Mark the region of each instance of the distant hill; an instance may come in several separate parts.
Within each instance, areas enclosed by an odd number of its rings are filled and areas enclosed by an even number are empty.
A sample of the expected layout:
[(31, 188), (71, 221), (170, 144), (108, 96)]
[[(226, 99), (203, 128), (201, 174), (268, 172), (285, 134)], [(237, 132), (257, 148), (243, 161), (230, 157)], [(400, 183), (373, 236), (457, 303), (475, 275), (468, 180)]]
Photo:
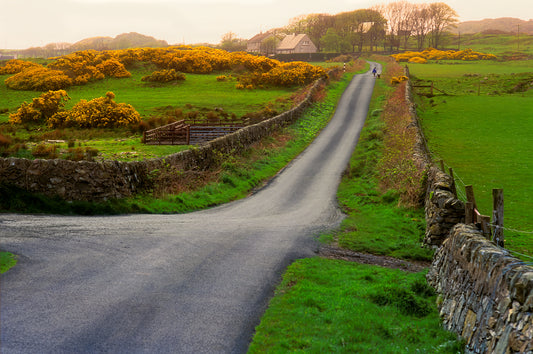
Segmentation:
[(165, 47), (169, 44), (163, 40), (158, 40), (153, 37), (133, 32), (117, 35), (115, 38), (111, 37), (95, 37), (84, 39), (73, 44), (67, 43), (51, 43), (41, 47), (34, 47), (22, 50), (11, 50), (4, 53), (5, 55), (27, 57), (50, 58), (65, 55), (76, 51), (93, 49), (94, 50), (111, 50), (146, 47)]
[(74, 51), (91, 49), (98, 50), (111, 50), (145, 47), (164, 47), (169, 45), (165, 40), (158, 40), (153, 37), (133, 32), (118, 35), (114, 38), (110, 37), (94, 37), (81, 40), (71, 45), (70, 50)]
[(516, 34), (519, 27), (520, 33), (525, 34), (533, 35), (533, 19), (526, 21), (517, 18), (503, 17), (505, 18), (487, 19), (476, 21), (470, 21), (462, 22), (456, 25), (456, 28), (450, 28), (451, 32), (455, 33), (459, 32), (463, 34), (472, 33), (509, 33)]

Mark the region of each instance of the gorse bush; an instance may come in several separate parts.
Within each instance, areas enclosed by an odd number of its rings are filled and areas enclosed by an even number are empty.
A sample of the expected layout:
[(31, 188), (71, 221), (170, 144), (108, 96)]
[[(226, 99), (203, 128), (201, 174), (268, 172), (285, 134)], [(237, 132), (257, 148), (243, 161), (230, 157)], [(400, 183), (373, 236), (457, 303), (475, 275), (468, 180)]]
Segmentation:
[(50, 69), (39, 65), (40, 66), (29, 66), (13, 76), (6, 79), (5, 83), (8, 88), (16, 90), (29, 90), (40, 91), (64, 89), (72, 85), (75, 82), (62, 71)]
[(96, 66), (97, 69), (106, 76), (111, 77), (120, 78), (131, 77), (131, 72), (127, 71), (123, 63), (121, 63), (117, 58), (113, 58), (104, 61)]
[(11, 61), (0, 69), (0, 73), (16, 74), (5, 81), (9, 88), (20, 90), (55, 90), (67, 87), (71, 85), (80, 85), (110, 77), (120, 78), (131, 76), (126, 68), (137, 63), (151, 63), (158, 67), (162, 72), (151, 74), (157, 77), (157, 82), (168, 82), (169, 78), (171, 71), (178, 72), (174, 74), (178, 81), (183, 73), (205, 74), (214, 72), (231, 71), (244, 74), (243, 83), (239, 84), (249, 88), (267, 85), (279, 86), (283, 87), (307, 84), (316, 79), (327, 75), (323, 68), (300, 62), (296, 63), (282, 63), (276, 60), (265, 57), (252, 55), (242, 52), (231, 53), (223, 50), (204, 47), (195, 48), (184, 46), (163, 48), (140, 48), (123, 50), (107, 51), (84, 50), (56, 58), (46, 67), (25, 61)]
[(276, 67), (265, 73), (257, 72), (253, 72), (241, 75), (238, 80), (240, 84), (236, 85), (238, 89), (251, 88), (267, 86), (289, 87), (296, 86), (303, 86), (328, 75), (323, 68), (315, 66), (302, 62), (292, 62), (290, 63), (283, 63)]
[(48, 119), (48, 125), (53, 128), (60, 127), (68, 127), (75, 126), (81, 128), (110, 128), (124, 126), (136, 125), (142, 120), (139, 114), (130, 104), (120, 103), (114, 101), (115, 96), (113, 92), (108, 92), (105, 97), (96, 98), (90, 101), (81, 100), (69, 111), (64, 111), (56, 113), (55, 115)]
[(149, 75), (142, 77), (141, 81), (156, 82), (165, 83), (175, 81), (181, 81), (186, 79), (185, 74), (179, 72), (174, 69), (165, 69), (163, 70), (156, 71)]
[(0, 75), (12, 74), (16, 74), (24, 70), (25, 69), (32, 67), (40, 67), (40, 65), (29, 61), (26, 61), (17, 59), (13, 59), (6, 62), (5, 65), (0, 67)]
[(432, 48), (429, 48), (421, 52), (413, 52), (409, 51), (402, 53), (390, 55), (398, 62), (406, 62), (425, 63), (429, 60), (461, 60), (465, 61), (480, 60), (496, 60), (497, 58), (495, 55), (486, 53), (476, 52), (471, 49), (467, 49), (459, 51), (451, 50), (443, 51)]
[(10, 115), (9, 122), (13, 124), (32, 123), (37, 123), (45, 121), (60, 111), (64, 106), (66, 102), (70, 99), (65, 90), (58, 90), (54, 91), (50, 90), (36, 98), (33, 98), (32, 103), (28, 103), (24, 102), (19, 108), (16, 113)]

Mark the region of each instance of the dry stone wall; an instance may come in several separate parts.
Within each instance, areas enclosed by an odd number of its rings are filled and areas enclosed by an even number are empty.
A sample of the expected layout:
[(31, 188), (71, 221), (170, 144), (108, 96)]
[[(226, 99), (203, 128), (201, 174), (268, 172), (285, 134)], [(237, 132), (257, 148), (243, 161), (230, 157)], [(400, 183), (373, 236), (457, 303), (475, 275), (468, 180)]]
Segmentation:
[(424, 245), (434, 248), (438, 248), (448, 236), (452, 228), (459, 223), (464, 222), (465, 216), (465, 206), (463, 202), (456, 197), (452, 190), (453, 180), (449, 175), (434, 167), (430, 167), (428, 171), (428, 183), (425, 202), (426, 230), (424, 241)]
[(452, 230), (450, 234), (436, 254), (427, 277), (429, 282), (436, 290), (439, 295), (440, 314), (445, 328), (461, 335), (466, 341), (468, 350), (473, 353), (533, 353), (533, 268), (511, 255), (505, 250), (484, 238), (478, 229), (472, 225), (457, 224)]
[(510, 255), (508, 251), (497, 246), (483, 236), (476, 226), (463, 224), (465, 213), (464, 203), (457, 198), (453, 191), (453, 180), (449, 175), (432, 165), (426, 142), (419, 124), (410, 84), (407, 83), (406, 99), (410, 105), (413, 124), (417, 124), (419, 137), (415, 149), (415, 155), (421, 164), (426, 166), (428, 173), (425, 203), (426, 225), (425, 245), (437, 249), (434, 259), (427, 276), (428, 281), (436, 290), (439, 295), (438, 303), (442, 320), (445, 328), (458, 334), (466, 341), (468, 353), (533, 353), (533, 267)]
[(312, 96), (325, 79), (321, 79), (314, 83), (304, 100), (297, 106), (284, 113), (254, 125), (248, 126), (236, 132), (214, 140), (204, 145), (161, 158), (135, 162), (121, 162), (115, 161), (95, 162), (85, 161), (77, 162), (59, 159), (51, 160), (33, 160), (14, 158), (0, 158), (0, 183), (7, 186), (14, 186), (32, 192), (49, 196), (57, 196), (68, 201), (76, 200), (95, 201), (101, 201), (124, 198), (150, 189), (152, 185), (151, 173), (168, 165), (181, 169), (195, 169), (204, 170), (213, 165), (220, 153), (236, 153), (267, 136), (280, 127), (286, 126), (294, 122), (312, 102)]
[[(418, 164), (427, 171), (427, 182), (425, 202), (426, 233), (424, 240), (424, 244), (429, 247), (438, 248), (447, 237), (453, 226), (458, 223), (464, 222), (465, 208), (464, 203), (457, 198), (453, 191), (453, 181), (451, 177), (437, 168), (432, 164), (428, 147), (416, 113), (416, 106), (412, 94), (412, 87), (410, 81), (406, 83), (406, 98), (412, 119), (412, 123), (417, 129), (417, 137), (414, 152), (415, 158)], [(408, 67), (405, 73), (409, 77)]]

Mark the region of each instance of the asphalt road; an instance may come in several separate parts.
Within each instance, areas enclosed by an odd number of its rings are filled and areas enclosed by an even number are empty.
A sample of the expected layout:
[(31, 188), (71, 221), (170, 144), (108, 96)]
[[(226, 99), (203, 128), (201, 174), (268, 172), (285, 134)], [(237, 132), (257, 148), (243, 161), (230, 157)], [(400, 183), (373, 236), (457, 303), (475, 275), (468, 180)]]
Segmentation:
[(316, 236), (321, 232), (338, 226), (343, 217), (337, 206), (335, 194), (339, 181), (357, 141), (366, 116), (375, 79), (370, 72), (355, 77), (346, 90), (331, 122), (311, 145), (264, 188), (246, 199), (204, 211), (180, 215), (131, 215), (114, 217), (76, 217), (0, 214), (0, 248), (19, 255), (18, 265), (0, 277), (0, 346), (2, 354), (19, 353), (245, 353), (255, 330), (285, 268), (296, 259), (315, 255), (317, 248)]

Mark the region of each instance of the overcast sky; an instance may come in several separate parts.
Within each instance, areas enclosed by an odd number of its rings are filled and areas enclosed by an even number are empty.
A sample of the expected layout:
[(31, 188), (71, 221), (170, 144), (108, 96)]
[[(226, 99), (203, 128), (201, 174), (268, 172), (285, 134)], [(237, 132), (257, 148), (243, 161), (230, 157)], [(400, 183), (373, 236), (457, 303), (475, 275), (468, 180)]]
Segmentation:
[[(0, 48), (14, 49), (41, 46), (54, 42), (66, 42), (73, 43), (85, 38), (99, 36), (115, 36), (122, 33), (135, 32), (165, 40), (170, 44), (219, 43), (224, 34), (231, 31), (239, 37), (247, 39), (262, 31), (287, 25), (292, 17), (314, 13), (322, 13), (335, 14), (341, 12), (367, 8), (374, 5), (392, 2), (388, 0), (110, 0), (0, 0)], [(533, 0), (510, 0), (502, 1), (480, 0), (444, 0), (450, 6), (458, 13), (461, 21), (503, 17), (514, 17), (526, 20), (533, 18)], [(442, 0), (410, 0), (411, 3), (438, 2)]]

